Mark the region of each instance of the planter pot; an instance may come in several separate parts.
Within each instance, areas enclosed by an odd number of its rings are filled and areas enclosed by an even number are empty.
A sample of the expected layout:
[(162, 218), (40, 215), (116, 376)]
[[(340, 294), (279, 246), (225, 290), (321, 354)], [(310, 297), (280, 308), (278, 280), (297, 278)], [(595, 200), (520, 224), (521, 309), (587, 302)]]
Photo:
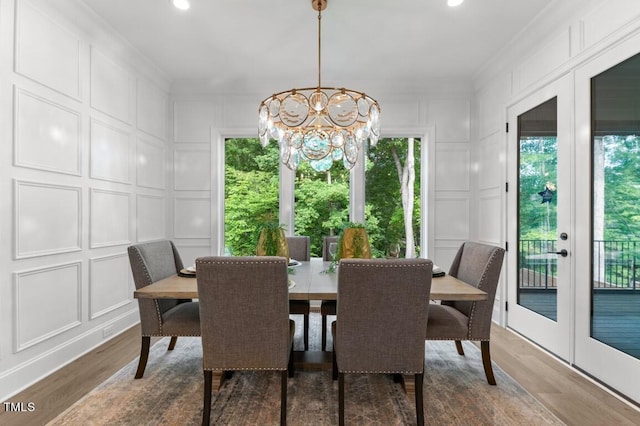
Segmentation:
[(280, 228), (263, 228), (260, 233), (257, 248), (257, 256), (276, 256), (285, 257), (289, 263), (289, 251), (285, 235), (284, 230)]
[(341, 239), (341, 245), (339, 248), (339, 258), (371, 258), (371, 251), (367, 233), (364, 228), (347, 228), (343, 230), (343, 235)]

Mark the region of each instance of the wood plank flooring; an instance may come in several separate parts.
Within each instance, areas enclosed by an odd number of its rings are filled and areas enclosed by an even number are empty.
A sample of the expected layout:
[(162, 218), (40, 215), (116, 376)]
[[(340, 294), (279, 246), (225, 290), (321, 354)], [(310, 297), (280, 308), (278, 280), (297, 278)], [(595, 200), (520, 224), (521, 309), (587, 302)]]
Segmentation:
[[(571, 369), (509, 330), (494, 326), (491, 345), (492, 359), (559, 418), (569, 425), (600, 425), (604, 424), (631, 425), (640, 425), (640, 411), (623, 402)], [(3, 408), (0, 412), (0, 424), (13, 426), (30, 425), (44, 425), (123, 366), (138, 356), (140, 343), (139, 328), (134, 327), (12, 398), (9, 402), (34, 402), (36, 410), (32, 412), (8, 412)], [(477, 380), (484, 380), (484, 373), (480, 371)], [(452, 342), (452, 356), (457, 356), (454, 347)]]

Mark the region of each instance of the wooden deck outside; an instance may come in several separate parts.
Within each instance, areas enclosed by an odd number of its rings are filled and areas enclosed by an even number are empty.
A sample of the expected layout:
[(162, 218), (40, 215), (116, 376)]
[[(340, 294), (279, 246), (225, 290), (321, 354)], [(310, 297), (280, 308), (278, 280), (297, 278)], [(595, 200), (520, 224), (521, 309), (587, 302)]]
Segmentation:
[[(599, 290), (594, 294), (592, 318), (592, 337), (602, 342), (634, 357), (640, 359), (640, 291)], [(555, 290), (522, 290), (520, 294), (520, 305), (525, 307), (553, 320), (557, 319), (556, 295)]]

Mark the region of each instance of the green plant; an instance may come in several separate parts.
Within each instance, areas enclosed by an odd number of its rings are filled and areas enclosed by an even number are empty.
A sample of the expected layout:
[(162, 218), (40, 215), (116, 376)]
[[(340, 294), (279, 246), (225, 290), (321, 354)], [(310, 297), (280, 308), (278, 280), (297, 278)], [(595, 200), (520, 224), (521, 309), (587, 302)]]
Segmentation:
[(280, 247), (282, 235), (284, 235), (285, 225), (274, 222), (264, 222), (259, 225), (260, 233), (263, 237), (261, 243), (261, 248), (265, 255), (270, 256), (276, 256)]

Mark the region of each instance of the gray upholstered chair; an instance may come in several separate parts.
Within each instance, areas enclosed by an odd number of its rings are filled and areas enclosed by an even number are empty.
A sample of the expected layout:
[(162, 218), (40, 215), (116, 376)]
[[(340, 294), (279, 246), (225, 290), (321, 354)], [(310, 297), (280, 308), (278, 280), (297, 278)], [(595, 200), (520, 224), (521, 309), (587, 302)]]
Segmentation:
[(340, 261), (338, 281), (337, 320), (331, 324), (334, 340), (334, 377), (339, 376), (339, 424), (344, 425), (344, 373), (386, 373), (415, 375), (415, 400), (417, 425), (424, 425), (423, 402), (423, 380), (425, 357), (425, 345), (424, 338), (426, 334), (433, 263), (427, 259), (344, 259)]
[[(168, 348), (172, 351), (176, 344), (178, 336), (200, 336), (199, 308), (198, 303), (190, 300), (164, 299), (148, 299), (138, 298), (141, 326), (142, 339), (140, 356), (135, 378), (139, 379), (143, 376), (148, 358), (151, 336), (172, 336)], [(138, 244), (127, 247), (136, 290), (140, 289), (157, 281), (176, 274), (183, 268), (183, 263), (175, 246), (169, 239)]]
[(281, 424), (286, 424), (287, 384), (287, 370), (293, 376), (293, 338), (296, 323), (289, 319), (287, 261), (283, 257), (261, 256), (257, 257), (205, 257), (196, 259), (203, 350), (204, 396), (203, 424), (208, 425), (210, 417), (213, 371), (221, 372), (245, 370), (268, 370), (281, 371)]
[[(321, 331), (322, 335), (322, 350), (325, 351), (326, 349), (326, 335), (329, 331), (327, 328), (327, 315), (336, 315), (336, 300), (323, 300), (321, 304), (320, 312), (321, 310), (322, 327)], [(339, 236), (325, 236), (323, 239), (323, 261), (333, 261), (332, 257), (329, 251), (329, 245), (332, 243), (338, 243)]]
[[(288, 236), (286, 239), (288, 245), (290, 258), (300, 261), (310, 261), (310, 236)], [(310, 303), (308, 300), (291, 300), (289, 303), (289, 310), (290, 314), (303, 315), (303, 338), (305, 351), (308, 350), (309, 332), (309, 325)]]
[(494, 300), (504, 256), (504, 249), (489, 245), (472, 242), (465, 242), (459, 249), (453, 261), (449, 271), (450, 275), (484, 291), (489, 295), (486, 301), (444, 301), (439, 305), (431, 305), (426, 333), (426, 340), (454, 340), (459, 354), (464, 355), (461, 340), (467, 340), (480, 341), (483, 364), (485, 373), (488, 383), (492, 385), (496, 384), (491, 363), (489, 344)]

